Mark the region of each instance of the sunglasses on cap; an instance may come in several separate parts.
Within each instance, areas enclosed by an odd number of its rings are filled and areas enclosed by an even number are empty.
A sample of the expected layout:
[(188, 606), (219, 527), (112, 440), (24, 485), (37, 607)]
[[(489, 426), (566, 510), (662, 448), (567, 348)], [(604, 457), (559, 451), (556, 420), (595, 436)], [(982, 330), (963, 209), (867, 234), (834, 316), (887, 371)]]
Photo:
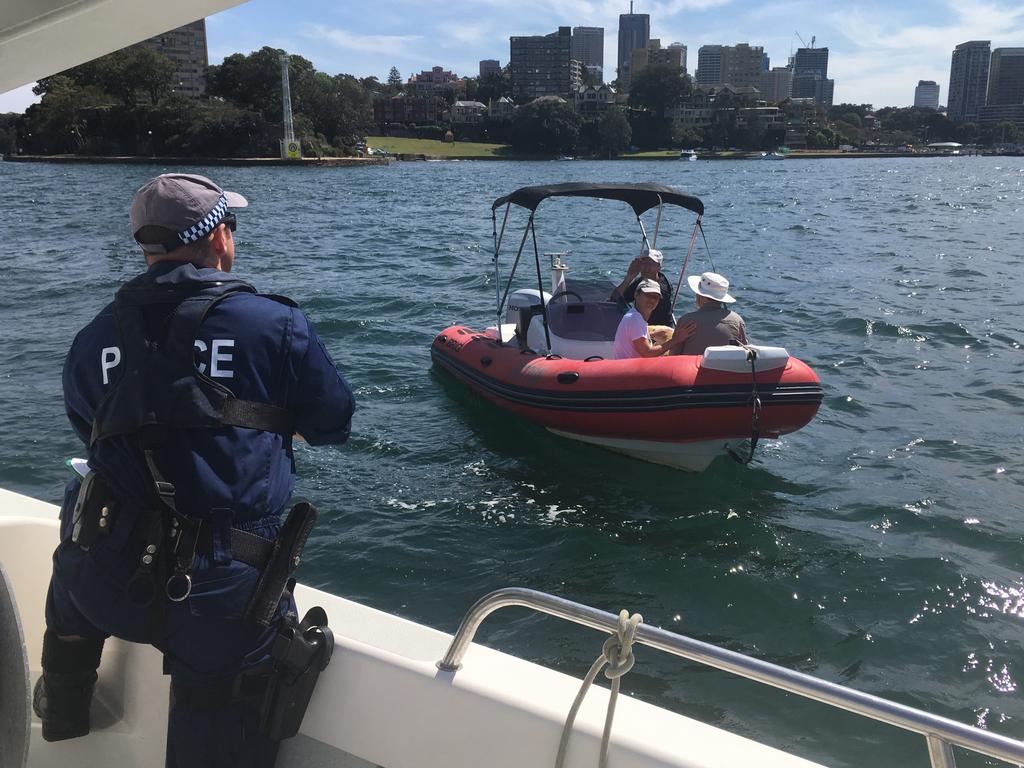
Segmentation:
[(224, 224), (227, 228), (229, 230), (233, 233), (237, 230), (237, 219), (235, 214), (230, 212), (225, 214), (220, 223)]

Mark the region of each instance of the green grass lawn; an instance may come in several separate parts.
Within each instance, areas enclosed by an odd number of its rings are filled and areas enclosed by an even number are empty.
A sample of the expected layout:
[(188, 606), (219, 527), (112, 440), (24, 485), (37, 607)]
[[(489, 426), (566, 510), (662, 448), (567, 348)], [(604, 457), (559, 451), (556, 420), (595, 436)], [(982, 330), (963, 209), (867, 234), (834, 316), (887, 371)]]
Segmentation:
[(444, 142), (436, 140), (390, 137), (368, 136), (364, 138), (368, 146), (381, 149), (393, 154), (420, 154), (438, 157), (492, 157), (512, 154), (508, 145), (470, 142)]
[(621, 156), (622, 159), (640, 159), (663, 158), (673, 158), (678, 159), (680, 154), (679, 150), (656, 150), (652, 151), (646, 151), (630, 153), (623, 153)]

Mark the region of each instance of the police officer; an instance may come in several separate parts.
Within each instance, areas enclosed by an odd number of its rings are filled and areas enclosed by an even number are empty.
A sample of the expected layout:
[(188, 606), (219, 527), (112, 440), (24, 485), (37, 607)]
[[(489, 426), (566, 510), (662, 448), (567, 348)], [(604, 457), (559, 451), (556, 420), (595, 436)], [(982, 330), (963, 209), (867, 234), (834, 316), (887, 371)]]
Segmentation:
[(313, 445), (345, 443), (355, 405), (352, 393), (304, 314), (288, 299), (264, 295), (229, 274), (234, 262), (236, 218), (228, 209), (247, 206), (246, 199), (199, 175), (163, 174), (139, 189), (131, 207), (132, 233), (144, 252), (148, 270), (121, 287), (116, 296), (75, 338), (63, 369), (65, 408), (75, 432), (88, 447), (90, 475), (68, 485), (61, 511), (61, 542), (55, 552), (47, 602), (41, 678), (34, 699), (47, 741), (77, 737), (89, 733), (89, 706), (104, 639), (109, 636), (156, 645), (164, 654), (172, 694), (167, 747), (168, 766), (271, 765), (276, 754), (276, 741), (261, 730), (258, 714), (272, 647), (296, 608), (284, 586), (312, 523), (311, 507), (299, 505), (283, 516), (296, 479), (292, 448), (293, 435)]

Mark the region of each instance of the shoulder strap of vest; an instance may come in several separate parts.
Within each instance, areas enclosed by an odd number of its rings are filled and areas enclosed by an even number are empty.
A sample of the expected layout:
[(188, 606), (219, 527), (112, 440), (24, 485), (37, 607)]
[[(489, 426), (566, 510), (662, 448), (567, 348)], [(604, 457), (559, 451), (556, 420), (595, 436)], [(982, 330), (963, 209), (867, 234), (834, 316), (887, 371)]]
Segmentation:
[(267, 294), (259, 293), (260, 296), (292, 308), (298, 308), (298, 303), (287, 297), (275, 294)]
[[(218, 389), (226, 396), (220, 411), (220, 421), (222, 425), (256, 429), (291, 436), (294, 432), (294, 417), (290, 410), (267, 403), (236, 398), (229, 388), (200, 372), (193, 364), (191, 371), (194, 377), (206, 386)], [(201, 324), (216, 305), (240, 290), (235, 289), (226, 291), (212, 297), (202, 294), (183, 300), (175, 310), (169, 330), (168, 354), (181, 355), (191, 363), (194, 359), (193, 347), (194, 341), (198, 337)]]

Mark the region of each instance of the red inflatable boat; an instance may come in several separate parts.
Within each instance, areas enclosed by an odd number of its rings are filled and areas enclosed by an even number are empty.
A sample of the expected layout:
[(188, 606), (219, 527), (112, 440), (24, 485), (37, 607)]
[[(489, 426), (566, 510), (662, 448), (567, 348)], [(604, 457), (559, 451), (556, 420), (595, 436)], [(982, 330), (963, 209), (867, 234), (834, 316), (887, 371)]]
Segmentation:
[[(454, 325), (438, 334), (431, 347), (434, 363), (495, 404), (560, 434), (658, 463), (701, 472), (717, 456), (739, 449), (737, 444), (757, 432), (760, 438), (775, 438), (802, 428), (814, 417), (823, 396), (818, 378), (809, 367), (780, 350), (760, 348), (753, 375), (746, 350), (738, 347), (710, 348), (705, 355), (621, 360), (577, 360), (539, 354), (508, 344), (499, 344), (495, 328), (482, 333)], [(755, 402), (759, 405), (755, 425)]]
[[(486, 399), (553, 432), (656, 463), (696, 471), (704, 470), (715, 457), (727, 454), (748, 462), (759, 439), (775, 438), (799, 429), (813, 420), (823, 396), (820, 382), (814, 371), (779, 347), (739, 346), (709, 347), (704, 354), (613, 360), (613, 339), (626, 306), (609, 298), (611, 283), (605, 280), (566, 282), (562, 254), (552, 254), (551, 294), (542, 288), (510, 291), (512, 275), (498, 305), (501, 322), (481, 332), (456, 324), (436, 335), (431, 350), (433, 362)], [(493, 205), (521, 204), (531, 210), (528, 233), (533, 224), (533, 212), (541, 200), (560, 195), (611, 198), (630, 203), (637, 215), (665, 204), (684, 205), (700, 214), (704, 211), (700, 201), (659, 185), (566, 185), (524, 188)], [(496, 235), (495, 265), (501, 239)], [(749, 451), (740, 449), (750, 439)]]

